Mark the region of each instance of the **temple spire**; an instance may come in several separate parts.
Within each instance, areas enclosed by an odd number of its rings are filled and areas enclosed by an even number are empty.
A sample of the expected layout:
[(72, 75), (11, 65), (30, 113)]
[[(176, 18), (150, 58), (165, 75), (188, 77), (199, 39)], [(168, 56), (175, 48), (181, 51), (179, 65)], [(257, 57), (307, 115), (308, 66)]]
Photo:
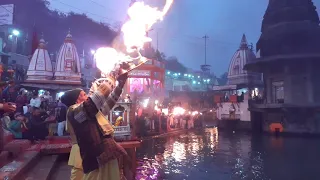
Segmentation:
[(257, 43), (256, 50), (260, 52), (260, 57), (267, 57), (279, 55), (315, 53), (319, 52), (320, 44), (320, 40), (319, 17), (315, 6), (311, 0), (269, 0), (269, 3), (263, 19), (261, 31), (262, 33)]
[(41, 36), (41, 37), (39, 41), (38, 48), (42, 49), (46, 49), (45, 48), (46, 43), (44, 39), (44, 35), (42, 31)]
[(48, 52), (46, 49), (46, 43), (43, 37), (43, 33), (42, 33), (40, 38), (39, 43), (37, 48), (33, 54), (32, 58), (31, 58), (29, 66), (27, 72), (27, 77), (28, 75), (26, 82), (30, 81), (34, 82), (35, 81), (40, 82), (44, 80), (51, 80), (53, 76), (53, 72), (52, 63)]
[(240, 45), (240, 49), (247, 49), (248, 48), (248, 44), (247, 39), (245, 34), (243, 34)]
[(71, 42), (72, 40), (72, 38), (71, 29), (69, 28), (67, 35), (65, 39), (65, 42)]
[(63, 43), (57, 56), (56, 65), (55, 77), (55, 81), (58, 83), (63, 83), (70, 82), (78, 84), (81, 84), (80, 77), (81, 79), (81, 72), (80, 59), (78, 55), (77, 49), (72, 39), (72, 37), (70, 29), (69, 29), (68, 33)]
[(269, 3), (263, 20), (261, 32), (263, 32), (269, 28), (278, 24), (284, 23), (299, 22), (297, 21), (304, 22), (311, 22), (316, 24), (319, 25), (319, 16), (316, 10), (316, 8), (312, 1), (313, 0), (269, 0)]

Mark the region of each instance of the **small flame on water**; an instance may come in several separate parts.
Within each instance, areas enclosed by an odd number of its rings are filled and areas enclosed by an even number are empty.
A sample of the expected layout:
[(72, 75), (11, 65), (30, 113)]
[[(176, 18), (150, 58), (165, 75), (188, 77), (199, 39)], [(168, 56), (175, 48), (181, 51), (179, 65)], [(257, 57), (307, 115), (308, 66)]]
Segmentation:
[[(155, 22), (162, 20), (170, 8), (174, 0), (166, 0), (166, 3), (164, 7), (163, 11), (159, 11), (158, 9), (144, 4), (144, 2), (135, 2), (128, 10), (129, 20), (123, 25), (121, 30), (123, 34), (123, 40), (126, 47), (128, 53), (131, 53), (135, 51), (138, 51), (143, 48), (144, 44), (153, 40), (147, 36), (147, 32), (152, 26)], [(97, 66), (103, 73), (107, 74), (111, 72), (117, 64), (121, 62), (130, 61), (131, 59), (123, 54), (112, 48), (103, 47), (98, 49), (95, 55), (96, 62)]]

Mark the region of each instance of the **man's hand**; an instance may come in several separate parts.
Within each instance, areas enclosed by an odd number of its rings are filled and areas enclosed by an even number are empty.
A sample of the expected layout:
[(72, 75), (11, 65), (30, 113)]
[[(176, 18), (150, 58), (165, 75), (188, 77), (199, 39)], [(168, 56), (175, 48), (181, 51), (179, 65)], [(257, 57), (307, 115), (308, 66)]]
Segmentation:
[(3, 106), (3, 110), (6, 112), (10, 112), (8, 113), (16, 111), (16, 106), (12, 103), (4, 103)]
[(112, 91), (115, 86), (115, 79), (111, 77), (106, 77), (108, 78), (102, 78), (98, 79), (94, 82), (92, 83), (92, 87), (91, 85), (89, 96), (90, 95), (96, 91), (98, 91), (103, 94), (107, 96), (108, 95), (109, 95), (111, 91)]
[(128, 72), (125, 73), (120, 75), (117, 79), (119, 83), (119, 84), (124, 85), (128, 77)]

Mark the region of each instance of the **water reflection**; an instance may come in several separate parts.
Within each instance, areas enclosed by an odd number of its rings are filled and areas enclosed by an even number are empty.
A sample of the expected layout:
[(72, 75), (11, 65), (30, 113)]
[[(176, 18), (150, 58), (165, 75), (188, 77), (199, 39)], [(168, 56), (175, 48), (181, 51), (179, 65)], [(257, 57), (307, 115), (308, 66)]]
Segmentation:
[(312, 180), (316, 180), (320, 179), (318, 173), (320, 169), (320, 140), (311, 139), (262, 137), (257, 137), (246, 134), (236, 133), (219, 133), (217, 128), (209, 128), (202, 131), (189, 133), (171, 137), (161, 138), (144, 141), (141, 147), (138, 151), (139, 166), (137, 170), (137, 179), (142, 180), (162, 179), (179, 180), (187, 179), (194, 180), (267, 180), (300, 180), (305, 179)]

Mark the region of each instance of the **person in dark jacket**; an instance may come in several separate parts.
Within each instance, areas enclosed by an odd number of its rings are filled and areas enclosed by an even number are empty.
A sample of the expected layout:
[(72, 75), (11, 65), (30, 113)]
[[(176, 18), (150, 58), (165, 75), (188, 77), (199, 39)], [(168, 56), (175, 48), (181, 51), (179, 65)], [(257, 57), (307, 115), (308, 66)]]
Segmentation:
[(64, 134), (64, 132), (66, 124), (66, 120), (67, 108), (68, 108), (65, 104), (60, 101), (59, 100), (57, 108), (55, 109), (55, 113), (56, 119), (58, 123), (57, 132), (58, 136), (63, 136)]
[(76, 137), (77, 144), (79, 145), (82, 162), (82, 166), (84, 174), (83, 180), (106, 180), (104, 179), (120, 180), (120, 175), (118, 161), (117, 159), (127, 155), (126, 151), (119, 145), (115, 141), (113, 137), (114, 129), (110, 123), (101, 112), (109, 112), (115, 104), (119, 98), (128, 76), (127, 73), (117, 77), (118, 85), (115, 86), (116, 79), (110, 76), (100, 83), (96, 80), (91, 87), (89, 98), (83, 91), (75, 90), (67, 91), (61, 98), (62, 102), (68, 107), (67, 118), (68, 123), (70, 123)]

